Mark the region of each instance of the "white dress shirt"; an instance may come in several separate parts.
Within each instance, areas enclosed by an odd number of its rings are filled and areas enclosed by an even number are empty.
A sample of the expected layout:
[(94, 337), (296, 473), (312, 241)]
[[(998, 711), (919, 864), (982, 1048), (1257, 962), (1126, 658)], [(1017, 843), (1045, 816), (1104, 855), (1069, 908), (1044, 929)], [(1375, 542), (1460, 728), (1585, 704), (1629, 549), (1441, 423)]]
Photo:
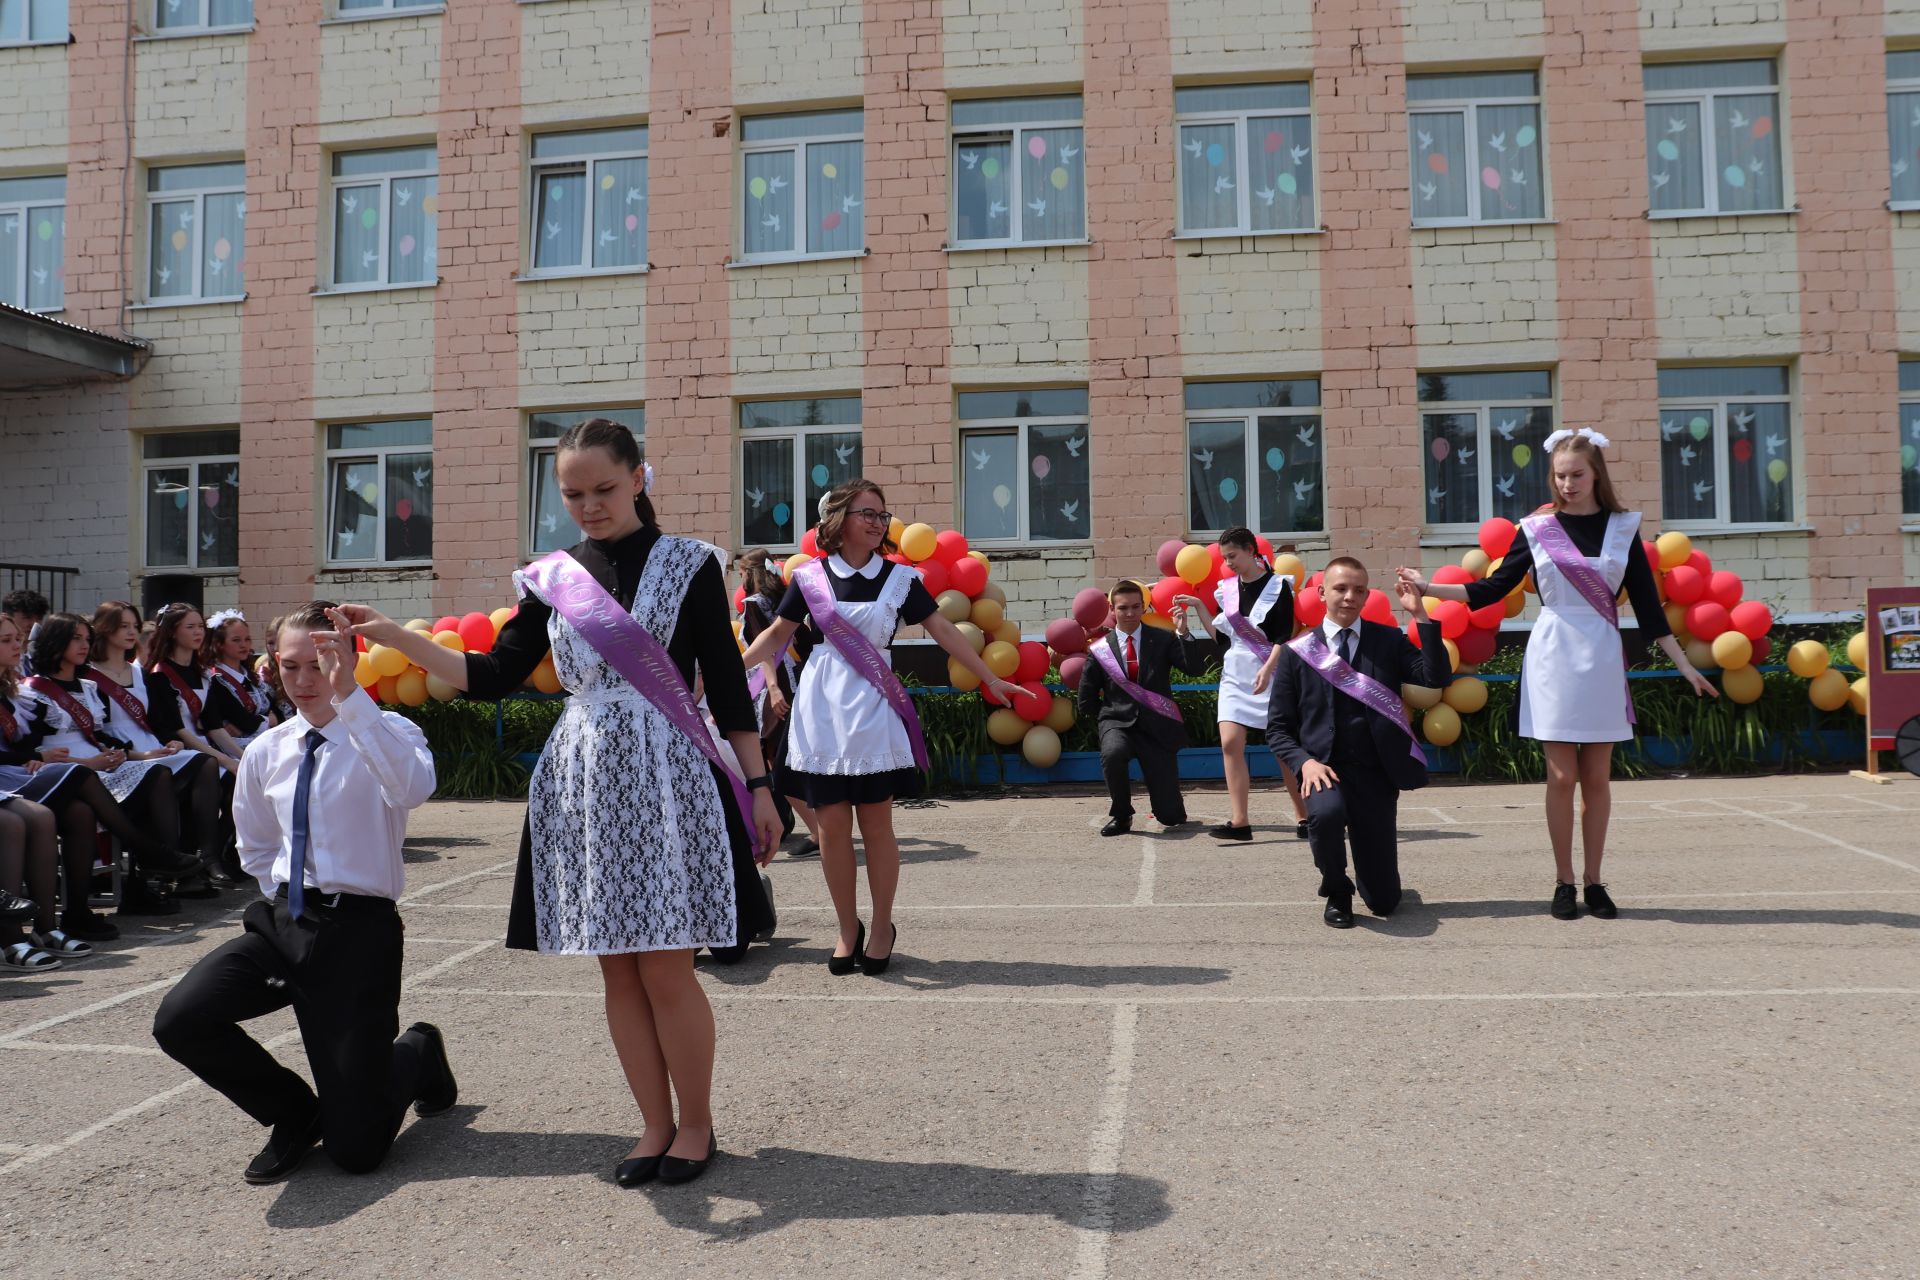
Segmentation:
[(1339, 635), (1343, 629), (1352, 631), (1351, 650), (1356, 657), (1358, 652), (1361, 620), (1357, 618), (1349, 627), (1344, 628), (1330, 616), (1324, 619), (1321, 628), (1324, 640), (1329, 650), (1336, 655), (1340, 654)]
[[(409, 811), (429, 799), (437, 780), (432, 756), (421, 728), (400, 715), (380, 710), (370, 699), (357, 693), (336, 705), (336, 718), (318, 730), (326, 740), (317, 750), (309, 791), (306, 883), (321, 894), (343, 892), (398, 900), (404, 890), (403, 844)], [(240, 864), (270, 895), (290, 877), (294, 804), (306, 733), (314, 728), (299, 714), (262, 732), (242, 758), (232, 801)]]

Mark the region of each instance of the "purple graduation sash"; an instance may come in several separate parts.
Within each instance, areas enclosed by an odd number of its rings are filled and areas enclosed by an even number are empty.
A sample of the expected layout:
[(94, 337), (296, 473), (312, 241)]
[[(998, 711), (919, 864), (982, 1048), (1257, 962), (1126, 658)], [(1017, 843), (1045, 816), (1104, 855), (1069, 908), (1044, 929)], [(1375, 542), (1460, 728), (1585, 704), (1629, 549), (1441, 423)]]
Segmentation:
[(839, 614), (824, 562), (815, 561), (801, 567), (792, 577), (801, 589), (811, 617), (824, 636), (856, 672), (871, 684), (905, 724), (915, 762), (922, 771), (930, 768), (920, 720), (911, 699), (884, 655), (863, 633)]
[[(1617, 629), (1619, 622), (1618, 605), (1615, 593), (1609, 589), (1603, 575), (1581, 555), (1552, 513), (1525, 518), (1522, 523), (1530, 538), (1593, 609)], [(1632, 703), (1631, 686), (1623, 668), (1623, 691), (1628, 725), (1637, 725), (1637, 717)]]
[[(1304, 663), (1337, 691), (1354, 698), (1370, 709), (1380, 713), (1407, 735), (1410, 745), (1410, 754), (1424, 766), (1427, 759), (1406, 717), (1404, 704), (1398, 693), (1344, 661), (1327, 645), (1319, 628), (1313, 628), (1290, 641), (1289, 646)], [(1355, 641), (1357, 646), (1360, 633), (1356, 628)]]
[[(1111, 632), (1105, 641), (1095, 643), (1092, 648), (1095, 657), (1111, 681), (1137, 703), (1177, 723), (1184, 724), (1178, 705), (1169, 697), (1147, 689), (1128, 677), (1116, 649), (1120, 632)], [(1137, 631), (1135, 635), (1143, 635), (1144, 631)]]
[(1256, 625), (1241, 612), (1239, 598), (1239, 580), (1235, 578), (1221, 582), (1216, 598), (1220, 606), (1219, 612), (1231, 629), (1236, 640), (1244, 645), (1264, 663), (1275, 646)]
[(752, 801), (741, 777), (722, 757), (707, 728), (706, 721), (666, 647), (655, 638), (565, 551), (560, 549), (529, 566), (524, 573), (558, 615), (565, 619), (617, 673), (623, 677), (724, 775), (753, 846), (759, 851), (759, 836), (752, 819)]
[[(757, 701), (767, 688), (767, 683), (764, 668), (765, 664), (757, 665), (747, 672), (747, 681), (750, 697)], [(789, 652), (792, 641), (791, 636), (770, 661), (779, 663), (787, 667), (791, 678), (791, 660)]]

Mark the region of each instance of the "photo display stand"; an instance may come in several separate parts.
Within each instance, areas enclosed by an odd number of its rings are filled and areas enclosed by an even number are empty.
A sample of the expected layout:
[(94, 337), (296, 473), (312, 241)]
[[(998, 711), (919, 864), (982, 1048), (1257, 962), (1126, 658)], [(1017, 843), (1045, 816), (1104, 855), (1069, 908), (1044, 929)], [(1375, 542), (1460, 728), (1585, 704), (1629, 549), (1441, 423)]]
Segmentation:
[(1881, 782), (1891, 780), (1879, 771), (1879, 752), (1890, 751), (1907, 771), (1920, 777), (1920, 586), (1872, 588), (1867, 592), (1865, 626), (1867, 641), (1867, 707), (1864, 719), (1867, 738), (1866, 768), (1855, 772), (1855, 776)]

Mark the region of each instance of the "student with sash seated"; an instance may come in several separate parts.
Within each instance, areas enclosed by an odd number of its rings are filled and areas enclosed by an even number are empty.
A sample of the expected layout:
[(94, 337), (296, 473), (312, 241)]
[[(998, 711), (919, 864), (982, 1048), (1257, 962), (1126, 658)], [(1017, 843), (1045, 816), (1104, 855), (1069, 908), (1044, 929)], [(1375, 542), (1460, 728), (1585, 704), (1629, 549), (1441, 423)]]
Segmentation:
[[(838, 484), (822, 500), (816, 538), (825, 558), (797, 569), (771, 625), (746, 649), (745, 661), (750, 667), (774, 660), (804, 622), (809, 626), (810, 652), (792, 705), (787, 750), (789, 786), (814, 810), (824, 872), (839, 924), (839, 939), (827, 962), (831, 974), (884, 973), (890, 963), (898, 931), (891, 918), (901, 862), (891, 817), (893, 799), (920, 795), (928, 762), (917, 713), (886, 655), (899, 624), (917, 624), (1006, 703), (1025, 692), (993, 674), (953, 625), (939, 614), (917, 571), (884, 558), (894, 550), (883, 492), (863, 478)], [(852, 830), (857, 817), (867, 866), (875, 947), (868, 950), (866, 925), (858, 917)]]
[[(479, 699), (502, 699), (520, 688), (549, 652), (570, 697), (533, 774), (507, 932), (508, 947), (598, 958), (611, 1037), (646, 1127), (614, 1175), (619, 1186), (688, 1181), (704, 1172), (716, 1149), (711, 1104), (716, 1024), (692, 963), (697, 949), (731, 947), (773, 923), (752, 862), (770, 860), (781, 835), (739, 650), (734, 641), (721, 552), (710, 544), (662, 533), (647, 493), (652, 478), (628, 427), (598, 417), (569, 428), (556, 445), (556, 474), (567, 512), (587, 537), (515, 574), (521, 602), (487, 654), (458, 654), (362, 605), (345, 607), (356, 634), (399, 649), (429, 673)], [(697, 665), (713, 717), (747, 776), (724, 766), (691, 692)]]
[[(1440, 628), (1428, 618), (1419, 591), (1402, 582), (1398, 596), (1420, 628), (1419, 648), (1398, 628), (1359, 617), (1369, 596), (1368, 573), (1359, 560), (1341, 555), (1328, 562), (1320, 588), (1328, 613), (1321, 626), (1302, 633), (1287, 645), (1276, 670), (1267, 735), (1270, 748), (1298, 772), (1306, 804), (1310, 847), (1321, 876), (1319, 895), (1327, 899), (1322, 919), (1333, 928), (1353, 927), (1352, 899), (1356, 890), (1372, 913), (1385, 917), (1396, 908), (1403, 894), (1397, 859), (1397, 802), (1399, 794), (1427, 784), (1426, 759), (1408, 722), (1399, 690), (1404, 683), (1443, 688), (1452, 676)], [(1352, 844), (1353, 878), (1346, 873), (1348, 844)]]
[(1639, 532), (1642, 514), (1625, 510), (1613, 491), (1602, 450), (1611, 442), (1591, 428), (1554, 431), (1542, 445), (1550, 458), (1553, 504), (1522, 520), (1511, 549), (1493, 574), (1473, 584), (1431, 584), (1417, 570), (1399, 568), (1400, 580), (1435, 598), (1461, 600), (1474, 610), (1501, 602), (1533, 573), (1542, 611), (1528, 639), (1520, 682), (1519, 733), (1542, 742), (1548, 767), (1546, 813), (1557, 878), (1550, 911), (1557, 919), (1572, 920), (1578, 915), (1572, 859), (1572, 834), (1576, 785), (1584, 801), (1581, 824), (1586, 902), (1591, 915), (1612, 920), (1618, 912), (1600, 874), (1610, 813), (1610, 775), (1613, 744), (1634, 738), (1634, 718), (1619, 627), (1618, 594), (1624, 586), (1643, 637), (1658, 644), (1698, 695), (1718, 696), (1718, 690), (1695, 669), (1671, 633)]
[(1167, 827), (1183, 826), (1188, 820), (1180, 787), (1177, 752), (1188, 743), (1186, 731), (1170, 687), (1172, 670), (1199, 675), (1207, 666), (1205, 646), (1142, 623), (1146, 598), (1140, 584), (1123, 579), (1108, 594), (1116, 626), (1090, 647), (1093, 660), (1085, 666), (1078, 694), (1078, 717), (1096, 719), (1103, 775), (1110, 797), (1110, 816), (1100, 834), (1110, 838), (1131, 830), (1133, 810), (1128, 762), (1138, 760), (1154, 818)]

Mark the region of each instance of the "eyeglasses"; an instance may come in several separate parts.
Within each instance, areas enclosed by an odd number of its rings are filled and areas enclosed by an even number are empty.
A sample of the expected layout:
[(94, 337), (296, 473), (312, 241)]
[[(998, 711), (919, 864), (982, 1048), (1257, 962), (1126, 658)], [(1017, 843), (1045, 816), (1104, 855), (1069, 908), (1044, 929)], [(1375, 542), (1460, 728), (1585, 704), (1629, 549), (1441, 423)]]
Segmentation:
[(848, 515), (876, 524), (890, 524), (893, 517), (888, 511), (863, 508), (849, 511)]

